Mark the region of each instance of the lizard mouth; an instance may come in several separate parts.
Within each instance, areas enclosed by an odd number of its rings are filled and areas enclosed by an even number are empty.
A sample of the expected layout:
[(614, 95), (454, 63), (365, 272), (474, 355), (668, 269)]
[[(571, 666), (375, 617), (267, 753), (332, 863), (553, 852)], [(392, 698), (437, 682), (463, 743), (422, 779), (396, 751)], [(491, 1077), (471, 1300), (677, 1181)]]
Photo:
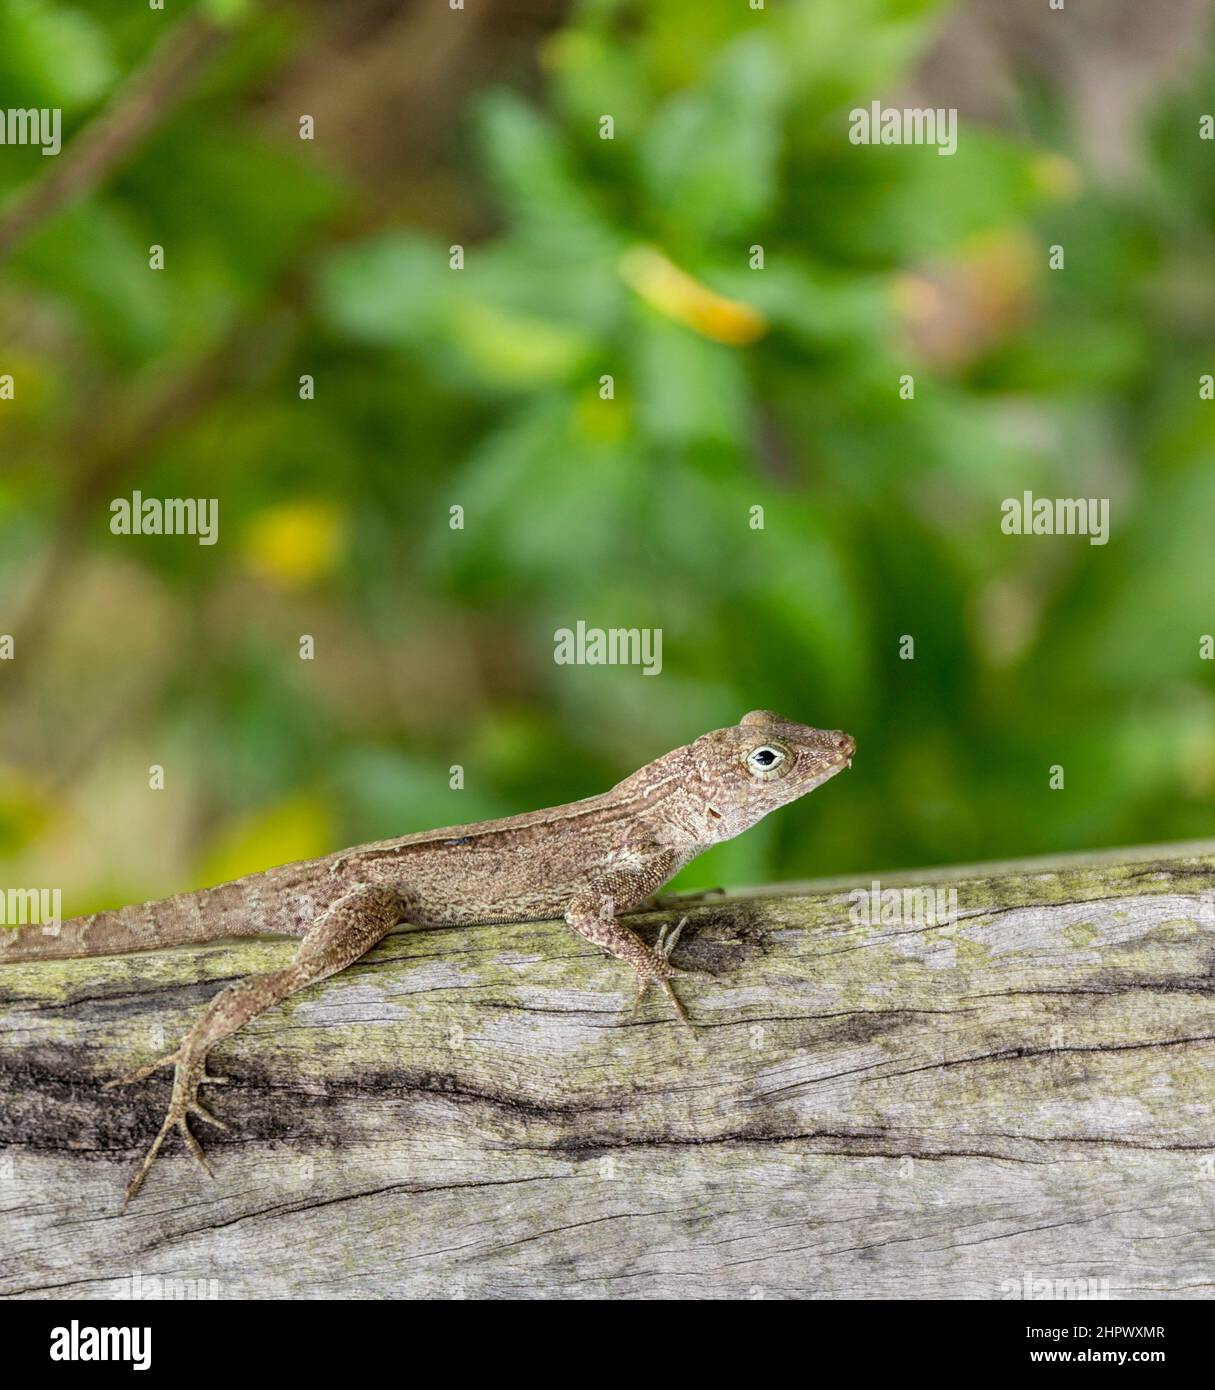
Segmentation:
[(807, 781), (806, 790), (811, 790), (818, 787), (845, 769), (851, 767), (853, 754), (841, 751), (833, 757), (829, 763)]

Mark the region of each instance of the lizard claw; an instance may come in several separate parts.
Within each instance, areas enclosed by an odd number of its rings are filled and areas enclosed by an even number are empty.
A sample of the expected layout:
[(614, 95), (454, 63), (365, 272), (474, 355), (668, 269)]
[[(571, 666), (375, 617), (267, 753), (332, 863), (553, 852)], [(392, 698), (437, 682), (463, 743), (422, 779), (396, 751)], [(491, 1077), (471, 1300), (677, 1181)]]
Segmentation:
[(212, 1114), (209, 1110), (196, 1100), (187, 1107), (189, 1112), (195, 1114), (208, 1123), (224, 1131), (229, 1129), (228, 1125)]
[(668, 921), (660, 927), (655, 947), (656, 951), (663, 959), (664, 963), (669, 962), (670, 955), (678, 941), (687, 920), (686, 913), (672, 930)]
[(657, 981), (670, 1001), (678, 1018), (695, 1037), (697, 1033), (682, 1003), (670, 982), (671, 977), (694, 973), (671, 966), (668, 960), (687, 920), (686, 914), (673, 929), (665, 922), (660, 929), (653, 954), (654, 959), (650, 968), (638, 968), (638, 991), (629, 1017), (632, 1022), (652, 982)]
[(182, 1133), (193, 1156), (198, 1164), (209, 1178), (214, 1179), (214, 1173), (206, 1158), (199, 1142), (190, 1129), (185, 1114), (174, 1122)]
[(176, 1065), (172, 1094), (166, 1116), (156, 1137), (129, 1184), (120, 1211), (124, 1212), (141, 1187), (171, 1130), (177, 1128), (181, 1133), (192, 1156), (209, 1177), (215, 1177), (200, 1143), (189, 1127), (188, 1116), (192, 1114), (222, 1130), (229, 1128), (198, 1100), (198, 1087), (206, 1082), (226, 1083), (227, 1078), (206, 1076), (205, 1057), (190, 1057), (184, 1047), (118, 1080), (106, 1084), (107, 1088), (141, 1079), (171, 1061)]
[(180, 1129), (189, 1149), (196, 1161), (206, 1174), (213, 1179), (214, 1174), (197, 1139), (190, 1130), (185, 1113), (176, 1113), (177, 1107), (171, 1104), (170, 1109), (156, 1137), (128, 1186), (119, 1212), (124, 1214), (131, 1201), (139, 1191), (169, 1132), (175, 1127)]
[(103, 1089), (112, 1089), (116, 1087), (134, 1083), (145, 1078), (162, 1067), (178, 1061), (181, 1049), (179, 1048), (173, 1052), (165, 1055), (146, 1065), (136, 1069), (122, 1076), (103, 1083)]
[(695, 1038), (699, 1035), (680, 999), (666, 976), (650, 975), (639, 975), (639, 986), (628, 1021), (633, 1021), (640, 1005), (653, 981), (657, 980), (670, 1001), (678, 1017)]
[(664, 976), (659, 979), (659, 983), (670, 1001), (678, 1017), (695, 1039), (698, 1035), (697, 1030), (691, 1021), (684, 1006), (675, 991), (668, 978)]
[(662, 959), (665, 969), (663, 973), (665, 978), (680, 977), (693, 977), (712, 978), (711, 972), (680, 967), (670, 966), (670, 957), (679, 939), (681, 933), (688, 919), (686, 914), (673, 929), (667, 922), (660, 928), (656, 942), (655, 951)]
[[(103, 1083), (102, 1089), (111, 1089), (144, 1079), (162, 1067), (179, 1061), (183, 1049), (179, 1048), (173, 1052), (165, 1055), (146, 1065), (122, 1076)], [(205, 1058), (204, 1069), (198, 1078), (197, 1084), (228, 1084), (229, 1078), (205, 1074)]]

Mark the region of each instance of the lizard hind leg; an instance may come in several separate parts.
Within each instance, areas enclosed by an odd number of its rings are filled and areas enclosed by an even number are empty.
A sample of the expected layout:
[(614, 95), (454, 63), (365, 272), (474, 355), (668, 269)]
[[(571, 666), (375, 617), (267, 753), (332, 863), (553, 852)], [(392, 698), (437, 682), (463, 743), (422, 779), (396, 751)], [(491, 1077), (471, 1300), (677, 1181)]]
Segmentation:
[(412, 899), (392, 886), (363, 886), (345, 894), (320, 915), (302, 939), (294, 962), (282, 969), (244, 978), (221, 991), (186, 1035), (178, 1049), (108, 1085), (120, 1085), (139, 1080), (165, 1065), (175, 1065), (173, 1089), (164, 1122), (128, 1187), (122, 1211), (139, 1190), (171, 1130), (178, 1127), (197, 1162), (211, 1175), (199, 1141), (189, 1129), (188, 1118), (192, 1114), (222, 1129), (226, 1128), (198, 1099), (199, 1085), (226, 1080), (206, 1075), (206, 1057), (211, 1048), (240, 1029), (248, 1021), (295, 992), (338, 972), (355, 961), (407, 916)]

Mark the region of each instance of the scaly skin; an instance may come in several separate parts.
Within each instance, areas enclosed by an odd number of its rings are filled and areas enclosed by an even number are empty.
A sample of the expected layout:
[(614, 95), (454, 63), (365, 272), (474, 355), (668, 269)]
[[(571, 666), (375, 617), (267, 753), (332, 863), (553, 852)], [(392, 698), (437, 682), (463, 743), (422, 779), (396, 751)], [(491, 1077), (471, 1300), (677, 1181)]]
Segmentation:
[(637, 1007), (651, 983), (658, 981), (682, 1022), (692, 1027), (670, 980), (682, 973), (669, 960), (683, 923), (651, 949), (617, 917), (642, 905), (697, 854), (748, 829), (771, 811), (810, 792), (850, 763), (856, 745), (850, 735), (799, 725), (769, 711), (752, 711), (735, 726), (712, 731), (650, 763), (603, 795), (538, 812), (398, 838), (280, 867), (197, 892), (66, 921), (55, 936), (36, 926), (0, 932), (0, 963), (122, 953), (224, 938), (274, 933), (303, 938), (294, 963), (283, 969), (245, 978), (219, 993), (175, 1051), (112, 1085), (139, 1080), (163, 1065), (175, 1065), (174, 1088), (164, 1124), (128, 1187), (125, 1205), (137, 1193), (169, 1132), (178, 1127), (196, 1159), (209, 1172), (200, 1146), (188, 1127), (189, 1114), (220, 1124), (198, 1100), (199, 1085), (222, 1079), (205, 1076), (207, 1052), (258, 1014), (290, 995), (345, 968), (401, 923), (423, 926), (540, 920), (562, 915), (573, 930), (632, 967), (638, 980)]

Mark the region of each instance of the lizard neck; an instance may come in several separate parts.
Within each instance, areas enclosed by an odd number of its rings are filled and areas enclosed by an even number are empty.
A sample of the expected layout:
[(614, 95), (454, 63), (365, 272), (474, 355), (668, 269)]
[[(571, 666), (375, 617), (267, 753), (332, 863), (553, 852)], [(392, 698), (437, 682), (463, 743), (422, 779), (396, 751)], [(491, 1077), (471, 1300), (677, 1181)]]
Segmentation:
[(609, 793), (607, 800), (630, 807), (630, 819), (655, 842), (669, 845), (689, 858), (730, 836), (726, 819), (711, 803), (695, 766), (685, 749), (678, 749), (626, 778)]

